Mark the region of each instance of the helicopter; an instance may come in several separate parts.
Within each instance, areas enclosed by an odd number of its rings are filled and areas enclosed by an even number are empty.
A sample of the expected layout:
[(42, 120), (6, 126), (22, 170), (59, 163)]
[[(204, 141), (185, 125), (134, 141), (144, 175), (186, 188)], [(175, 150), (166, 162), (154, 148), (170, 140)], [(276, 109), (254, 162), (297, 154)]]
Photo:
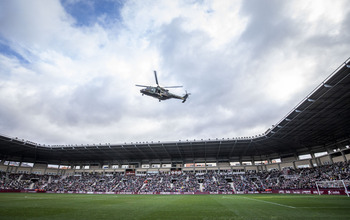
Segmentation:
[(154, 71), (155, 79), (157, 86), (153, 86), (137, 85), (135, 86), (141, 87), (145, 87), (145, 88), (140, 90), (140, 93), (142, 93), (142, 95), (145, 95), (153, 97), (159, 100), (159, 103), (161, 100), (165, 100), (173, 98), (182, 100), (182, 103), (184, 103), (187, 99), (190, 94), (191, 93), (187, 93), (183, 96), (176, 95), (172, 93), (170, 93), (168, 89), (165, 88), (180, 88), (183, 86), (171, 86), (163, 87), (159, 86), (158, 80), (157, 77), (157, 73), (158, 72)]

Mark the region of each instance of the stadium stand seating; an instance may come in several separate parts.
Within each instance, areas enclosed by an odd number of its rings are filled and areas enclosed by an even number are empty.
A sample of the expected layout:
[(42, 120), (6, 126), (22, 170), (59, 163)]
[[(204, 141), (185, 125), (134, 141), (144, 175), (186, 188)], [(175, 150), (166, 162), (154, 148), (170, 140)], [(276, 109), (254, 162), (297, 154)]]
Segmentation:
[(79, 192), (134, 192), (138, 193), (171, 192), (203, 192), (264, 191), (271, 189), (316, 189), (315, 182), (319, 181), (340, 180), (350, 180), (350, 161), (342, 162), (311, 168), (294, 169), (288, 168), (282, 170), (258, 171), (247, 171), (239, 174), (231, 172), (213, 171), (209, 171), (205, 173), (184, 172), (174, 174), (162, 172), (142, 175), (130, 175), (126, 173), (102, 174), (97, 174), (88, 173), (68, 176), (64, 175), (54, 175), (20, 174), (0, 172), (0, 189), (8, 189), (15, 190), (32, 189), (56, 192), (72, 191)]

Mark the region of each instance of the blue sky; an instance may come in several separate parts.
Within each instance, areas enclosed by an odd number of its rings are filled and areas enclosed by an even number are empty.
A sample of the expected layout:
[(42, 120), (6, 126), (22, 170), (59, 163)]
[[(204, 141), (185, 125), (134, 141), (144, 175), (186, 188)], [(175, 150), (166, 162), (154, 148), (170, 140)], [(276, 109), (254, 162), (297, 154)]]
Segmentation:
[[(5, 0), (0, 2), (0, 133), (40, 143), (53, 144), (116, 143), (152, 141), (175, 141), (189, 139), (229, 138), (256, 135), (264, 132), (283, 117), (345, 60), (349, 57), (350, 41), (350, 8), (347, 1), (307, 1), (303, 0), (283, 1), (264, 0), (248, 1), (182, 1), (162, 0), (128, 1), (32, 0)], [(159, 101), (150, 97), (142, 96), (135, 84), (155, 85), (153, 70), (157, 70), (160, 85), (183, 85), (183, 88), (170, 90), (182, 96), (186, 90), (192, 94), (186, 103), (176, 100)]]
[(97, 23), (98, 24), (104, 26), (106, 22), (116, 22), (121, 21), (120, 11), (122, 8), (125, 2), (124, 0), (119, 0), (115, 1), (111, 0), (89, 1), (90, 0), (84, 1), (80, 1), (62, 0), (61, 3), (67, 13), (69, 13), (75, 20), (75, 24), (78, 26), (91, 26)]
[(28, 61), (13, 49), (9, 46), (7, 41), (4, 39), (0, 39), (0, 49), (1, 53), (8, 57), (12, 57), (23, 63), (28, 63)]

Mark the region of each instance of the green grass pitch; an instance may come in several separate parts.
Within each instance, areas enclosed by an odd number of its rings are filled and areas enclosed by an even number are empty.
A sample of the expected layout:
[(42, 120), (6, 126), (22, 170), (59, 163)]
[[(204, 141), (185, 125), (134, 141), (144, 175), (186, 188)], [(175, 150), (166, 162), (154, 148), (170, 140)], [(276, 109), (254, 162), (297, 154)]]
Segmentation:
[(274, 195), (270, 194), (250, 195), (97, 195), (75, 194), (15, 193), (0, 193), (0, 220), (9, 219), (13, 220), (18, 219), (47, 219), (51, 220), (58, 219), (82, 219), (86, 220), (93, 219), (201, 219), (317, 219), (350, 219), (350, 198), (345, 196), (291, 195)]

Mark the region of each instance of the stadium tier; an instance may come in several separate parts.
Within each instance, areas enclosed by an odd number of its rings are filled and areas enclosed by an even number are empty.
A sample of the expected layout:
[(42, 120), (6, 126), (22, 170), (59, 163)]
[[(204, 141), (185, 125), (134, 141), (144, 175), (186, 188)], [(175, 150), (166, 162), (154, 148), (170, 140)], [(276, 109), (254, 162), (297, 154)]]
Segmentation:
[(258, 172), (252, 171), (247, 172), (217, 171), (211, 171), (203, 173), (185, 172), (163, 172), (133, 175), (126, 173), (103, 174), (83, 173), (69, 176), (63, 175), (12, 174), (6, 173), (0, 173), (0, 191), (12, 191), (16, 190), (25, 191), (35, 190), (40, 192), (65, 193), (69, 192), (74, 193), (119, 193), (142, 194), (183, 193), (207, 193), (228, 194), (251, 193), (268, 193), (274, 190), (306, 190), (311, 194), (311, 189), (315, 195), (316, 187), (319, 193), (321, 185), (315, 185), (320, 182), (327, 182), (326, 188), (329, 192), (331, 185), (342, 179), (343, 186), (338, 184), (335, 188), (341, 194), (347, 193), (347, 188), (349, 188), (350, 172), (350, 162), (341, 162), (330, 165), (326, 165), (314, 168), (293, 169), (287, 168), (280, 171), (276, 170)]
[[(45, 189), (57, 190), (61, 187), (74, 187), (77, 182), (84, 182), (86, 177), (91, 178), (94, 183), (94, 190), (98, 190), (98, 186), (102, 185), (103, 190), (122, 190), (118, 187), (132, 187), (133, 191), (148, 190), (146, 182), (158, 182), (153, 190), (163, 189), (167, 191), (174, 189), (159, 183), (177, 184), (181, 182), (186, 182), (185, 190), (193, 191), (229, 190), (240, 187), (237, 183), (249, 180), (245, 186), (253, 184), (254, 189), (273, 188), (272, 178), (275, 174), (279, 177), (284, 170), (298, 170), (298, 168), (309, 168), (301, 172), (311, 172), (315, 169), (341, 162), (346, 164), (350, 157), (350, 59), (348, 59), (283, 118), (264, 133), (249, 137), (240, 137), (206, 140), (190, 140), (171, 142), (144, 142), (117, 144), (61, 145), (46, 145), (4, 135), (0, 135), (0, 171), (4, 172), (1, 179), (19, 179), (32, 175), (38, 179), (35, 186)], [(53, 184), (59, 179), (63, 181), (62, 186)], [(111, 188), (106, 182), (115, 183), (121, 183)], [(284, 182), (278, 179), (279, 188), (283, 188)], [(227, 184), (226, 173), (233, 184)], [(174, 183), (172, 175), (179, 175)], [(139, 183), (135, 185), (128, 185), (129, 181)], [(258, 186), (252, 179), (260, 180)], [(269, 181), (264, 183), (264, 174)], [(241, 172), (240, 178), (234, 175)], [(104, 180), (100, 182), (102, 174)], [(254, 178), (249, 173), (254, 173)]]

